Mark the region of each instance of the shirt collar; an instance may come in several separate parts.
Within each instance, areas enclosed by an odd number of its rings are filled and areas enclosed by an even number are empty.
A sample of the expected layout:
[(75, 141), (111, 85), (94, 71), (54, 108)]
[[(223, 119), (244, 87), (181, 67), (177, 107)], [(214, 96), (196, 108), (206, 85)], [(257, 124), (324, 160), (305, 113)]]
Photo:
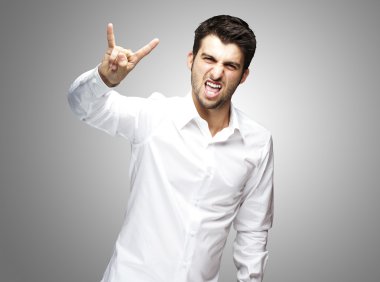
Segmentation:
[(229, 124), (227, 128), (224, 129), (227, 130), (227, 136), (232, 136), (235, 132), (239, 134), (243, 140), (244, 142), (244, 135), (241, 128), (239, 118), (238, 112), (232, 102), (231, 104), (230, 113), (230, 117)]
[(240, 127), (238, 117), (236, 112), (236, 108), (234, 107), (233, 103), (231, 103), (230, 112), (230, 116), (229, 127), (233, 130), (237, 129), (238, 130), (240, 131)]
[(177, 116), (175, 118), (175, 123), (178, 129), (180, 130), (192, 120), (199, 116), (199, 115), (196, 109), (193, 101), (191, 92), (181, 99), (181, 103), (179, 107), (178, 108)]
[[(180, 130), (190, 122), (195, 119), (200, 117), (195, 107), (191, 92), (189, 92), (186, 96), (182, 98), (181, 105), (178, 109), (179, 109), (178, 115), (175, 119), (175, 123), (178, 129)], [(241, 131), (239, 120), (239, 116), (235, 107), (231, 102), (230, 118), (229, 127), (228, 125), (229, 130), (233, 133), (235, 131), (239, 132), (244, 140), (244, 135)]]

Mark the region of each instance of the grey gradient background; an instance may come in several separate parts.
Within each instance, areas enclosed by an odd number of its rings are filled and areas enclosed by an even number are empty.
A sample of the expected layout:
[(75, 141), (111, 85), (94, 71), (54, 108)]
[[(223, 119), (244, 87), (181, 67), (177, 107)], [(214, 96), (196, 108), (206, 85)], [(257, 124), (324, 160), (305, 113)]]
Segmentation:
[[(124, 216), (128, 194), (129, 144), (120, 138), (113, 138), (82, 123), (73, 116), (67, 104), (66, 93), (75, 77), (98, 64), (106, 47), (106, 23), (114, 22), (117, 44), (136, 50), (157, 36), (162, 42), (151, 55), (145, 58), (118, 89), (122, 93), (147, 97), (152, 91), (159, 91), (169, 96), (184, 95), (190, 88), (190, 73), (186, 67), (186, 54), (191, 49), (194, 29), (204, 19), (217, 14), (230, 14), (242, 17), (251, 25), (257, 35), (258, 47), (249, 79), (239, 89), (234, 98), (235, 103), (257, 121), (273, 132), (275, 153), (275, 219), (269, 242), (270, 257), (265, 277), (265, 282), (380, 282), (379, 127), (380, 1), (115, 1), (58, 1), (38, 0), (32, 1), (2, 0), (0, 6), (1, 58), (0, 134), (0, 282), (90, 282), (99, 281), (108, 262)], [(223, 257), (220, 282), (236, 281), (231, 242), (235, 234), (232, 229)]]

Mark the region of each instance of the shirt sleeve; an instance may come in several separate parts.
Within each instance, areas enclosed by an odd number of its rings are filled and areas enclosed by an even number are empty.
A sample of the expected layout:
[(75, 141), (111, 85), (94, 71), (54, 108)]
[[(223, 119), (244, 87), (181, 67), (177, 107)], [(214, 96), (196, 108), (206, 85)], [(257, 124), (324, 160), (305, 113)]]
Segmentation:
[(233, 247), (234, 247), (233, 257), (237, 270), (237, 278), (239, 282), (262, 282), (264, 271), (268, 257), (268, 252), (266, 248), (268, 232), (272, 225), (273, 217), (273, 153), (272, 138), (270, 138), (264, 149), (257, 167), (248, 180), (246, 184), (247, 193), (234, 220), (233, 225), (237, 232)]
[[(79, 76), (72, 84), (68, 93), (68, 102), (71, 109), (76, 116), (83, 121), (91, 126), (104, 131), (111, 135), (119, 135), (128, 139), (132, 142), (138, 142), (135, 140), (143, 138), (147, 135), (150, 128), (149, 122), (146, 122), (148, 118), (145, 114), (149, 111), (149, 102), (147, 98), (133, 97), (128, 97), (121, 95), (112, 88), (110, 88), (104, 83), (99, 74), (97, 66), (96, 68), (86, 72)], [(145, 122), (144, 127), (140, 124)]]

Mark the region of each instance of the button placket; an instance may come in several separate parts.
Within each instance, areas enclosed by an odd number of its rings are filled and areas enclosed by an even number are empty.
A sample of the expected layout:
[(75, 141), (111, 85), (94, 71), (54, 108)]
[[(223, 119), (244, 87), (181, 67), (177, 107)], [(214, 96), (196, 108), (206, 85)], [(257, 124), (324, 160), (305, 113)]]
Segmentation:
[(206, 156), (205, 162), (206, 166), (206, 176), (209, 178), (213, 176), (215, 169), (215, 164), (214, 151), (214, 147), (213, 143), (211, 143), (207, 145), (205, 157)]
[(181, 263), (181, 268), (186, 272), (191, 264), (193, 255), (195, 250), (196, 244), (197, 243), (196, 236), (198, 232), (200, 224), (197, 219), (193, 219), (193, 221), (189, 224), (187, 232), (186, 241), (185, 245), (184, 252)]
[(200, 199), (199, 198), (195, 198), (193, 201), (193, 205), (196, 207), (199, 207)]
[(192, 212), (190, 222), (186, 234), (186, 241), (183, 255), (182, 259), (180, 263), (181, 272), (186, 273), (188, 272), (192, 262), (194, 252), (196, 248), (197, 242), (197, 236), (201, 223), (201, 212), (200, 205), (202, 197), (203, 192), (208, 190), (212, 181), (213, 176), (215, 172), (214, 165), (215, 167), (214, 148), (213, 143), (207, 143), (203, 150), (204, 164), (204, 178), (203, 182), (194, 193), (191, 202), (194, 208)]

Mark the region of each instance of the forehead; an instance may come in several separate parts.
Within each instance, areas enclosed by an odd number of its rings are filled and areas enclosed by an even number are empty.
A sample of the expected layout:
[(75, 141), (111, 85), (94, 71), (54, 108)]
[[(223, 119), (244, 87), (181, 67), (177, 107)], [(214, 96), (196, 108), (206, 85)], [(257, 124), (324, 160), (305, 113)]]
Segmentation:
[(198, 54), (205, 54), (210, 55), (219, 60), (228, 61), (233, 61), (242, 64), (244, 60), (244, 55), (239, 47), (234, 43), (228, 43), (226, 44), (221, 41), (217, 36), (213, 35), (208, 35), (202, 39), (200, 48), (199, 49)]

